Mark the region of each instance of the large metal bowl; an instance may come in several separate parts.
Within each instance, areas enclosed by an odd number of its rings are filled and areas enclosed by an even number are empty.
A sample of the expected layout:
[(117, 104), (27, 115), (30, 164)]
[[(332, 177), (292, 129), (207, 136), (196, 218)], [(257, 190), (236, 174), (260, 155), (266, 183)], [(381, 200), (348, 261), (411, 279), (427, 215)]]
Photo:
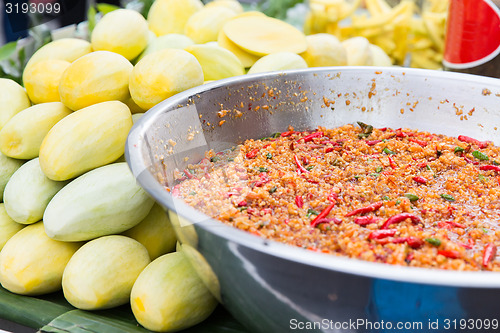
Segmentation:
[[(225, 225), (195, 210), (169, 194), (161, 183), (171, 182), (173, 170), (201, 160), (205, 151), (211, 149), (219, 151), (249, 138), (260, 138), (275, 132), (285, 131), (290, 124), (297, 130), (314, 129), (318, 126), (333, 127), (360, 120), (378, 127), (407, 127), (455, 136), (461, 134), (499, 143), (497, 126), (500, 127), (500, 80), (454, 73), (396, 68), (342, 67), (313, 69), (238, 77), (207, 84), (176, 95), (148, 111), (131, 130), (126, 147), (126, 158), (139, 183), (168, 211), (178, 237), (204, 282), (230, 312), (253, 332), (286, 332), (309, 328), (308, 332), (381, 332), (400, 327), (411, 328), (406, 332), (467, 331), (461, 328), (475, 328), (488, 322), (483, 319), (500, 320), (500, 274), (488, 272), (461, 272), (394, 266), (316, 253), (267, 240)], [(230, 110), (228, 117), (219, 118), (217, 111)]]

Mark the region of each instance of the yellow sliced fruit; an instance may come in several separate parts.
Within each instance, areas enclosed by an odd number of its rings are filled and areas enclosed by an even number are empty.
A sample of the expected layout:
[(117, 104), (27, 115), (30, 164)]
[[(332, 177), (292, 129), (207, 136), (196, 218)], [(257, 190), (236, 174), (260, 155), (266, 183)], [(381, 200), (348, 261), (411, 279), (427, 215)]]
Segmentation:
[(245, 70), (240, 60), (232, 53), (226, 49), (219, 46), (216, 46), (204, 44), (205, 45), (193, 45), (186, 48), (186, 51), (194, 55), (199, 62), (202, 68), (205, 81), (206, 80), (216, 80), (245, 74)]
[(192, 39), (195, 43), (200, 44), (212, 41), (217, 41), (217, 39), (219, 32), (228, 21), (236, 15), (234, 11), (225, 7), (219, 7), (214, 7), (204, 8), (191, 16), (187, 22), (184, 31), (185, 35)]
[(342, 42), (342, 46), (343, 45), (347, 53), (347, 61), (349, 66), (369, 66), (373, 65), (373, 60), (369, 42), (366, 38), (358, 36), (346, 40)]
[(115, 161), (123, 154), (127, 135), (132, 126), (132, 119), (130, 111), (124, 103), (117, 101), (110, 101), (93, 105), (70, 114), (54, 125), (45, 137), (40, 148), (40, 164), (44, 173), (52, 180), (61, 181), (73, 178), (93, 169)]
[(124, 103), (128, 106), (131, 113), (133, 114), (140, 113), (144, 113), (145, 110), (144, 110), (137, 105), (132, 98), (133, 97), (129, 97)]
[(106, 51), (96, 51), (82, 57), (72, 63), (63, 74), (59, 86), (59, 90), (62, 103), (72, 110), (78, 110), (91, 105), (102, 102), (115, 100), (124, 101), (130, 97), (128, 87), (130, 74), (134, 66), (125, 58), (117, 53)]
[(71, 110), (66, 107), (60, 102), (53, 102), (34, 105), (20, 112), (10, 119), (0, 131), (0, 151), (5, 155), (13, 158), (22, 159), (32, 159), (39, 155), (40, 146), (44, 138), (49, 131), (58, 121), (71, 114)]
[(133, 238), (145, 246), (148, 251), (151, 261), (162, 255), (174, 251), (177, 240), (171, 223), (166, 213), (159, 204), (155, 203), (149, 213), (139, 224), (123, 233), (123, 235)]
[(204, 79), (202, 67), (198, 61), (193, 55), (186, 51), (177, 49), (166, 49), (148, 55), (138, 62), (134, 68), (130, 76), (130, 92), (133, 99), (136, 104), (143, 109), (147, 110), (165, 99), (190, 88), (203, 84)]
[(182, 251), (164, 255), (151, 262), (141, 273), (134, 284), (130, 298), (131, 307), (136, 320), (147, 329), (154, 331), (169, 332), (179, 331), (195, 325), (206, 319), (213, 311), (218, 303), (201, 280)]
[(261, 57), (249, 70), (248, 74), (260, 73), (264, 72), (279, 71), (295, 69), (303, 69), (308, 67), (306, 61), (300, 56), (295, 53), (287, 52), (280, 52)]
[(223, 29), (219, 30), (218, 40), (217, 38), (218, 45), (228, 50), (234, 54), (241, 61), (242, 65), (246, 68), (251, 67), (260, 57), (245, 51), (238, 46), (229, 39), (225, 34)]
[(6, 212), (4, 204), (0, 202), (0, 252), (8, 240), (25, 226), (16, 222), (12, 219), (10, 217)]
[(69, 67), (71, 63), (65, 60), (53, 59), (47, 59), (45, 60), (41, 60), (26, 68), (23, 74), (24, 82), (23, 82), (30, 100), (35, 104), (60, 101), (59, 85), (63, 72)]
[(182, 34), (172, 33), (171, 34), (167, 34), (156, 38), (149, 43), (147, 47), (137, 60), (140, 61), (144, 57), (149, 54), (162, 50), (170, 48), (179, 49), (184, 49), (189, 46), (195, 43), (188, 37)]
[(0, 201), (3, 201), (3, 195), (6, 185), (14, 173), (22, 166), (25, 161), (8, 157), (1, 153), (0, 154)]
[(75, 253), (66, 266), (62, 279), (63, 294), (70, 304), (78, 308), (88, 310), (106, 309), (128, 303), (130, 298), (130, 293), (135, 281), (141, 272), (150, 262), (148, 252), (144, 246), (131, 238), (119, 235), (112, 235), (98, 238), (86, 243)]
[(237, 14), (241, 14), (244, 10), (241, 4), (236, 0), (215, 0), (210, 2), (205, 5), (205, 8), (216, 7), (224, 7), (228, 8), (232, 10)]
[(376, 45), (372, 44), (369, 45), (373, 60), (373, 66), (377, 66), (386, 67), (392, 66), (392, 62), (391, 58), (387, 55), (383, 49)]
[(149, 29), (154, 32), (158, 36), (160, 36), (171, 33), (184, 33), (184, 29), (187, 21), (193, 14), (203, 8), (203, 3), (199, 0), (156, 0), (151, 7), (147, 19), (149, 25)]
[(149, 38), (149, 31), (147, 22), (141, 14), (136, 11), (128, 9), (117, 9), (103, 16), (96, 25), (91, 35), (91, 46), (94, 51), (103, 50), (117, 53), (129, 60), (136, 58), (147, 46)]
[(324, 33), (319, 33), (317, 34), (306, 36), (307, 44), (307, 50), (303, 53), (301, 55), (307, 63), (309, 67), (336, 66), (343, 66), (347, 65), (347, 53), (341, 42), (333, 35)]
[(25, 295), (39, 295), (57, 291), (61, 289), (61, 282), (64, 270), (68, 262), (81, 245), (81, 243), (56, 241), (48, 237), (44, 230), (43, 222), (39, 222), (25, 227), (9, 239), (0, 253), (0, 282), (4, 288), (14, 293)]
[(31, 106), (31, 104), (27, 94), (23, 87), (16, 82), (10, 79), (0, 78), (0, 101), (2, 101), (2, 106), (0, 110), (0, 129), (16, 114), (21, 111)]
[(280, 52), (284, 52), (303, 53), (307, 48), (307, 43), (304, 34), (291, 25), (280, 20), (264, 16), (250, 15), (252, 16), (245, 16), (233, 19), (226, 23), (223, 28), (225, 35), (234, 43), (246, 51), (255, 55), (262, 56), (273, 53)]

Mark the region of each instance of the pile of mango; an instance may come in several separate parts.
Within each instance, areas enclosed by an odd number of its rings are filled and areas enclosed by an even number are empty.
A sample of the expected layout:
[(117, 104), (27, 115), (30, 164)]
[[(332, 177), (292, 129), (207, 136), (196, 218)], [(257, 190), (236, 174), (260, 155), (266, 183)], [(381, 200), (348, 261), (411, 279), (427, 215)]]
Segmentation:
[[(446, 22), (449, 0), (423, 0), (419, 1), (411, 0), (392, 1), (388, 0), (310, 0), (310, 10), (303, 29), (307, 33), (330, 33), (342, 40), (354, 37), (363, 37), (381, 48), (390, 56), (392, 63), (396, 65), (430, 69), (441, 69), (444, 49)], [(420, 7), (417, 3), (421, 3)]]
[(341, 41), (331, 34), (316, 34), (308, 36), (291, 25), (258, 12), (244, 12), (239, 2), (232, 0), (216, 0), (205, 5), (199, 0), (156, 0), (146, 18), (131, 9), (117, 9), (106, 14), (97, 22), (88, 40), (68, 38), (53, 41), (40, 48), (30, 59), (23, 73), (23, 86), (9, 79), (0, 79), (0, 254), (0, 284), (11, 292), (24, 295), (41, 295), (62, 289), (67, 301), (79, 309), (92, 310), (105, 309), (129, 303), (138, 322), (146, 328), (155, 331), (177, 331), (199, 323), (210, 315), (218, 303), (203, 283), (185, 256), (182, 245), (176, 246), (176, 238), (171, 223), (163, 210), (137, 183), (123, 158), (126, 138), (134, 122), (146, 111), (168, 97), (206, 82), (250, 73), (333, 65), (391, 65), (391, 60), (383, 50), (361, 37)]

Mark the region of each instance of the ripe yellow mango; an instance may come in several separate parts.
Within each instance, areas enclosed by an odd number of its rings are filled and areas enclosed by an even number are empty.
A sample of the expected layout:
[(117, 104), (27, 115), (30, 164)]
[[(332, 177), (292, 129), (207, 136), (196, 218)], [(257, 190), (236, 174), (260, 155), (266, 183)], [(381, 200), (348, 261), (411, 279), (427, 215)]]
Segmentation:
[(185, 50), (194, 55), (202, 67), (204, 78), (206, 80), (216, 80), (245, 74), (245, 69), (239, 59), (232, 53), (226, 49), (216, 45), (211, 45), (206, 44), (202, 45), (193, 45), (186, 48)]
[(210, 2), (205, 5), (205, 8), (216, 7), (223, 7), (228, 8), (232, 10), (237, 14), (241, 14), (244, 10), (241, 4), (236, 0), (215, 0)]
[(0, 101), (2, 101), (2, 106), (0, 109), (0, 129), (16, 114), (21, 111), (31, 106), (30, 101), (26, 92), (18, 83), (10, 79), (0, 78)]
[(11, 219), (7, 213), (5, 207), (3, 203), (0, 203), (0, 252), (8, 240), (24, 227), (24, 225), (18, 223)]
[(134, 284), (130, 297), (130, 301), (133, 313), (137, 321), (147, 329), (154, 331), (169, 332), (177, 331), (191, 327), (204, 320), (212, 313), (218, 303), (199, 277), (182, 251), (166, 254), (156, 259), (147, 266), (139, 276)]
[(215, 6), (213, 7), (206, 7), (192, 15), (187, 22), (184, 31), (185, 35), (192, 39), (195, 43), (200, 44), (217, 40), (219, 32), (227, 22), (237, 15), (232, 9), (220, 6)]
[(0, 201), (3, 201), (3, 195), (5, 187), (7, 183), (11, 177), (20, 167), (25, 161), (21, 160), (10, 158), (1, 153), (0, 154)]
[(303, 69), (308, 67), (306, 61), (300, 56), (295, 53), (287, 52), (280, 52), (261, 57), (249, 70), (248, 74), (260, 73), (264, 72), (279, 71), (295, 69)]
[(116, 100), (120, 101), (124, 101), (130, 96), (128, 88), (130, 74), (134, 66), (125, 58), (117, 53), (106, 51), (95, 51), (80, 58), (73, 62), (64, 72), (60, 80), (59, 90), (61, 102), (69, 108), (73, 110), (78, 110), (97, 103)]
[(10, 119), (0, 131), (0, 151), (5, 155), (13, 158), (22, 159), (30, 159), (38, 157), (41, 143), (48, 132), (56, 123), (71, 113), (71, 110), (66, 107), (60, 102), (52, 102), (34, 105), (20, 112)]
[(60, 101), (59, 85), (63, 72), (69, 67), (71, 63), (65, 60), (53, 59), (47, 59), (45, 60), (41, 60), (26, 68), (23, 74), (24, 84), (28, 95), (31, 101), (35, 104)]
[(383, 49), (377, 45), (373, 44), (369, 45), (372, 56), (373, 62), (373, 66), (377, 66), (388, 67), (392, 66), (392, 61), (391, 59)]
[(148, 251), (151, 261), (164, 254), (174, 251), (177, 240), (172, 226), (166, 213), (159, 204), (155, 203), (149, 213), (139, 224), (123, 233), (123, 235), (127, 236), (136, 240), (145, 246)]
[(228, 50), (238, 57), (242, 64), (246, 68), (251, 67), (260, 57), (247, 52), (239, 47), (234, 43), (228, 39), (222, 28), (219, 32), (218, 39), (217, 38), (218, 45)]
[(43, 173), (40, 167), (39, 160), (40, 159), (36, 158), (22, 165), (12, 176), (5, 187), (4, 194), (4, 200), (5, 208), (8, 214), (14, 221), (24, 224), (31, 224), (40, 221), (49, 202), (58, 191), (66, 185), (66, 182), (59, 182), (48, 179)]
[(136, 11), (128, 9), (118, 9), (106, 14), (96, 25), (91, 36), (91, 46), (94, 51), (103, 50), (117, 53), (129, 60), (136, 58), (147, 46), (149, 37), (149, 31), (147, 22), (141, 14)]
[(18, 232), (8, 240), (0, 253), (0, 283), (6, 289), (14, 293), (25, 295), (40, 295), (56, 291), (61, 289), (61, 282), (64, 270), (69, 260), (81, 245), (81, 243), (73, 243), (56, 241), (49, 238), (45, 233), (42, 221), (34, 224), (27, 226)]
[(117, 235), (111, 235), (98, 238), (87, 243), (78, 250), (69, 261), (64, 271), (62, 282), (64, 295), (68, 302), (78, 308), (88, 310), (106, 309), (125, 304), (129, 301), (131, 290), (135, 281), (143, 269), (151, 262), (146, 248), (138, 242), (128, 237)]
[(127, 135), (133, 124), (131, 114), (128, 108), (124, 103), (117, 101), (111, 101), (96, 104), (74, 112), (55, 124), (45, 137), (41, 145), (39, 154), (41, 167), (46, 176), (52, 180), (61, 181), (71, 179), (93, 169), (115, 161), (123, 154)]
[(358, 36), (343, 41), (342, 43), (347, 53), (347, 64), (350, 66), (373, 66), (373, 57), (372, 55), (369, 41), (364, 37)]
[(158, 51), (170, 48), (179, 49), (184, 49), (189, 46), (195, 43), (188, 37), (182, 34), (172, 33), (171, 34), (167, 34), (156, 38), (149, 43), (147, 47), (144, 51), (140, 56), (138, 60), (139, 61), (147, 55)]
[(307, 50), (303, 53), (301, 55), (307, 63), (309, 67), (338, 66), (343, 66), (347, 65), (347, 52), (341, 42), (334, 35), (323, 33), (317, 34), (306, 36), (307, 46)]
[(203, 8), (203, 3), (199, 0), (156, 0), (151, 7), (147, 19), (149, 25), (149, 29), (154, 32), (158, 36), (160, 36), (171, 33), (184, 33), (184, 29), (187, 21), (193, 14)]
[(306, 39), (303, 33), (291, 25), (283, 21), (271, 17), (255, 15), (244, 15), (233, 19), (226, 23), (223, 28), (225, 35), (234, 43), (246, 51), (255, 55), (260, 56), (278, 52), (292, 52), (298, 54), (304, 52), (307, 48), (307, 44)]
[(187, 51), (175, 49), (166, 49), (148, 55), (138, 62), (131, 73), (129, 87), (131, 95), (136, 104), (143, 109), (147, 110), (165, 99), (190, 88), (203, 84), (204, 79), (202, 67), (196, 58)]

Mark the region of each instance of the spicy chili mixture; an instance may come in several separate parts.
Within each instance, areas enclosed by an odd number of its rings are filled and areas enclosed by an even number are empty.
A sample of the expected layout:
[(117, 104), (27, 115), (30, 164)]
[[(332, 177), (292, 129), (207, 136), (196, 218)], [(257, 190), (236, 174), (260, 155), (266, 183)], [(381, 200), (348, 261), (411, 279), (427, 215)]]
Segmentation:
[(192, 206), (227, 224), (263, 237), (310, 250), (383, 263), (443, 269), (500, 271), (500, 261), (496, 258), (500, 237), (500, 149), (489, 142), (482, 142), (466, 136), (451, 137), (408, 129), (376, 128), (358, 121), (359, 126), (347, 125), (333, 129), (319, 128), (315, 131), (297, 132), (292, 129), (258, 140), (249, 140), (231, 150), (217, 153), (210, 151), (201, 162), (175, 174), (179, 183), (169, 190)]

